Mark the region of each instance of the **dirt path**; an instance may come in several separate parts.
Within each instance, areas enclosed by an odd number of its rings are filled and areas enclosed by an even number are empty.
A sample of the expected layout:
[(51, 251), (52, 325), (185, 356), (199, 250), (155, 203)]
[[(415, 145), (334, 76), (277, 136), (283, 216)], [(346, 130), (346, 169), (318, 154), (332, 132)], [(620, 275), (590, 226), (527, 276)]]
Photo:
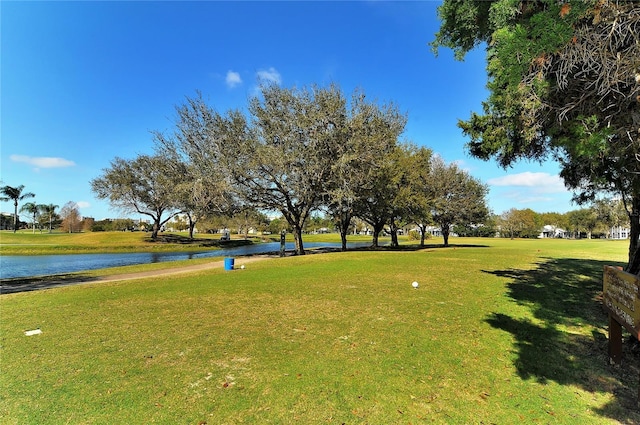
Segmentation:
[[(95, 277), (82, 276), (81, 274), (73, 274), (58, 276), (45, 276), (25, 279), (17, 283), (12, 283), (11, 280), (0, 281), (0, 294), (6, 294), (39, 290), (88, 283), (100, 283), (139, 279), (153, 277), (162, 277), (224, 267), (224, 260), (220, 260), (194, 265), (183, 266), (166, 269)], [(269, 258), (275, 258), (275, 255), (256, 255), (248, 257), (237, 257), (234, 262), (234, 268), (238, 268), (243, 265)]]

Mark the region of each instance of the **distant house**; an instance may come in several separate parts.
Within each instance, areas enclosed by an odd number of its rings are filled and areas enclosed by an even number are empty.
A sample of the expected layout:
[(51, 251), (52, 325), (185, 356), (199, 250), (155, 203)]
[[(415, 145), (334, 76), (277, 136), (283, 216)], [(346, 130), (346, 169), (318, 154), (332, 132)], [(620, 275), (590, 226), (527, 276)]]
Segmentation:
[(625, 227), (619, 226), (615, 226), (610, 229), (610, 238), (619, 240), (628, 239), (630, 236), (630, 229)]
[(427, 233), (434, 237), (440, 237), (442, 236), (442, 232), (440, 227), (432, 226), (427, 226), (425, 229)]
[(544, 225), (541, 232), (538, 237), (541, 238), (564, 238), (566, 234), (566, 231), (562, 229), (552, 225)]
[(13, 229), (13, 217), (14, 217), (13, 213), (1, 212), (0, 215), (0, 230), (6, 230)]

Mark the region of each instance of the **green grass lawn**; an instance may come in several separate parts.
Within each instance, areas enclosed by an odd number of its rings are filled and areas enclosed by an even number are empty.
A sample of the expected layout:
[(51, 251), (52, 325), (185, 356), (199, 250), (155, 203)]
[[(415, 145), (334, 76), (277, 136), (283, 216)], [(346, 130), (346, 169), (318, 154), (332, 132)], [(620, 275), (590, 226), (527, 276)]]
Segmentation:
[[(556, 423), (565, 424), (640, 423), (637, 409), (638, 365), (631, 344), (626, 344), (622, 367), (607, 365), (607, 318), (600, 305), (602, 266), (625, 262), (627, 242), (598, 241), (470, 239), (452, 238), (453, 247), (416, 250), (333, 253), (262, 260), (237, 271), (216, 270), (172, 277), (87, 285), (0, 296), (0, 422), (4, 424), (109, 424), (118, 423), (209, 424), (262, 423), (401, 424), (432, 423), (469, 424)], [(41, 335), (25, 336), (24, 331), (41, 328)], [(421, 284), (417, 291), (410, 286), (414, 280)]]

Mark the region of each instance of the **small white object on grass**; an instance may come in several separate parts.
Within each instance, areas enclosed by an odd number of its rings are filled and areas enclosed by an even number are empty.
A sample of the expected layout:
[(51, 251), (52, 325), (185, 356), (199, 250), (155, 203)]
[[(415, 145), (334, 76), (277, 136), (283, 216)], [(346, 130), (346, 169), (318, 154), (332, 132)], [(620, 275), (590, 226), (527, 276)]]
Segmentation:
[(416, 289), (419, 287), (419, 283), (416, 281), (415, 281), (412, 283), (412, 287)]
[(245, 268), (245, 265), (241, 265), (240, 268), (243, 269)]
[(43, 332), (39, 329), (37, 329), (33, 330), (25, 331), (25, 335), (27, 336), (38, 335), (36, 334), (40, 334)]

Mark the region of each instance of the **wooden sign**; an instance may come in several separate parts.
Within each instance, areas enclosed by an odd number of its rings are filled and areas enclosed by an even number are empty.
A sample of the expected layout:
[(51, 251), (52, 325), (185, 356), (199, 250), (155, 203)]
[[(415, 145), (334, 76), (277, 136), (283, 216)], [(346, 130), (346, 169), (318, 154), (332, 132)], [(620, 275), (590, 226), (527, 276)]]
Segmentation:
[(617, 322), (628, 330), (638, 340), (640, 336), (640, 279), (636, 276), (623, 271), (618, 268), (610, 266), (605, 266), (603, 278), (603, 298), (604, 306)]
[[(640, 277), (627, 273), (616, 267), (604, 266), (603, 283), (603, 302), (609, 316), (609, 334), (608, 349), (609, 359), (612, 364), (620, 364), (622, 360), (622, 327), (626, 328), (636, 339), (640, 340)], [(640, 409), (640, 386), (639, 384), (637, 402)]]

